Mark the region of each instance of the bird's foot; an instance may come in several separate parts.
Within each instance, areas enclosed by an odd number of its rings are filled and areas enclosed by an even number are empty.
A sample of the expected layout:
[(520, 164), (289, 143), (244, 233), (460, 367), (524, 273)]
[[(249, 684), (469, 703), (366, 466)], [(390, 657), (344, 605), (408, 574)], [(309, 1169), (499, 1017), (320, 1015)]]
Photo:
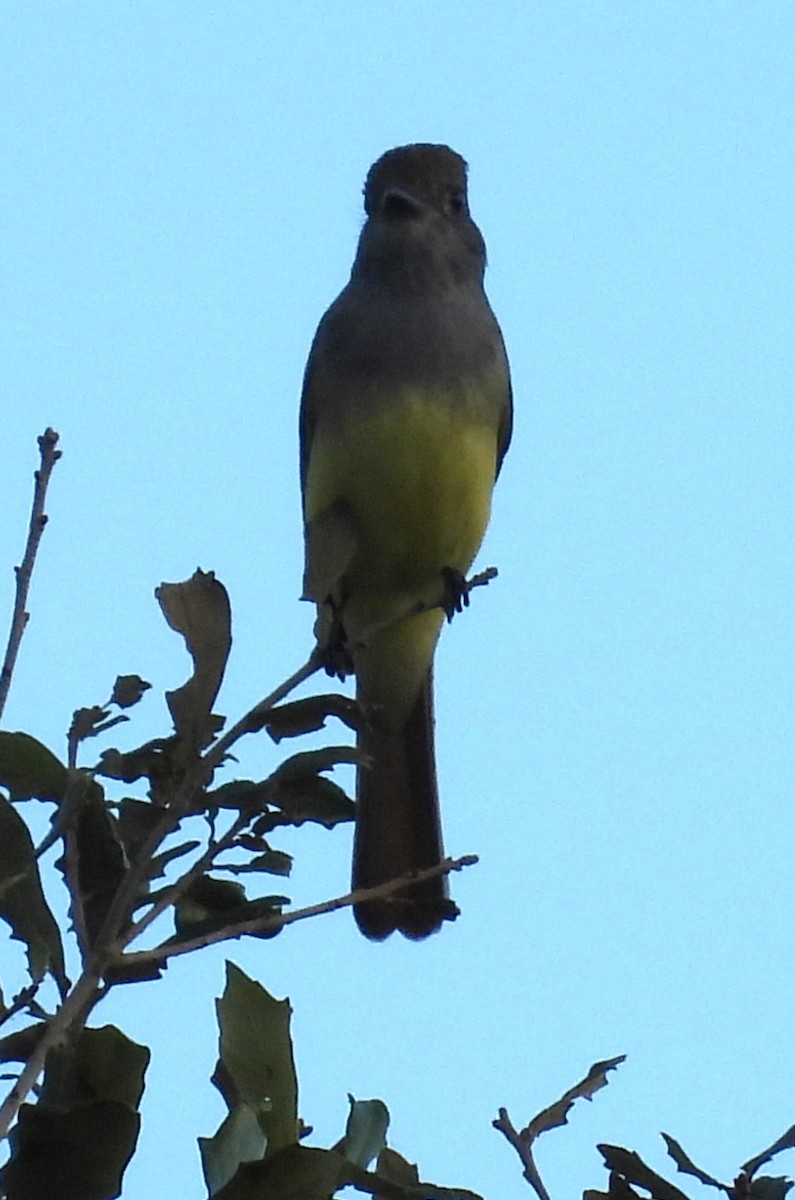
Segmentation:
[(444, 591), (441, 605), (446, 615), (448, 622), (452, 621), (454, 615), (470, 605), (470, 594), (475, 588), (487, 585), (498, 573), (496, 568), (490, 567), (469, 579), (465, 578), (463, 574), (455, 568), (445, 567), (441, 572), (444, 582)]
[(451, 622), (456, 613), (461, 613), (470, 603), (469, 594), (471, 587), (464, 575), (455, 568), (445, 567), (441, 571), (444, 582), (444, 591), (442, 604), (448, 623)]

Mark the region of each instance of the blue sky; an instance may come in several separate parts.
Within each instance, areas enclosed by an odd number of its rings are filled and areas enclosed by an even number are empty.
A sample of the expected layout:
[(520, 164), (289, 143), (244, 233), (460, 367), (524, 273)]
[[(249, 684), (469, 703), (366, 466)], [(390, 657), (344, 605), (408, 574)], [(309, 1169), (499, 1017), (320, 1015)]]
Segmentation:
[[(242, 943), (174, 964), (163, 981), (126, 989), (96, 1013), (154, 1047), (140, 1148), (126, 1179), (125, 1200), (203, 1194), (194, 1137), (216, 1128), (223, 1109), (208, 1080), (215, 1061), (213, 997), (221, 991), (225, 953), (293, 1006), (302, 1116), (329, 1145), (344, 1126), (347, 1092), (388, 1102), (395, 1147), (419, 1162), (424, 1177), (502, 1198), (529, 1194), (510, 1150), (489, 1124), (501, 1104), (521, 1123), (603, 1057), (629, 1055), (608, 1089), (543, 1142), (538, 1158), (553, 1197), (604, 1182), (596, 1141), (626, 1144), (666, 1171), (660, 1129), (675, 1135), (699, 1164), (724, 1177), (792, 1123), (793, 838), (793, 521), (795, 12), (787, 2), (399, 3), (9, 4), (0, 13), (2, 311), (0, 315), (0, 611), (8, 613), (25, 530), (37, 433), (52, 424), (63, 440), (26, 636), (6, 720), (60, 750), (73, 708), (105, 700), (116, 674), (137, 671), (154, 686), (117, 742), (128, 746), (167, 731), (162, 693), (185, 680), (189, 660), (152, 599), (156, 584), (212, 568), (232, 594), (235, 645), (219, 709), (235, 719), (307, 656), (312, 612), (299, 602), (302, 563), (296, 421), (302, 371), (317, 320), (346, 280), (361, 219), (360, 187), (369, 164), (387, 147), (415, 140), (447, 141), (470, 161), (472, 208), (489, 245), (488, 290), (506, 336), (514, 378), (517, 423), (480, 565), (497, 564), (501, 576), (444, 635), (437, 662), (437, 737), (447, 848), (482, 860), (453, 884), (463, 917), (427, 944), (366, 944), (344, 912), (287, 932), (272, 943)], [(303, 904), (346, 890), (350, 834), (341, 830), (284, 837), (298, 858), (288, 891)], [(240, 774), (260, 778), (280, 760), (263, 738), (241, 746)]]

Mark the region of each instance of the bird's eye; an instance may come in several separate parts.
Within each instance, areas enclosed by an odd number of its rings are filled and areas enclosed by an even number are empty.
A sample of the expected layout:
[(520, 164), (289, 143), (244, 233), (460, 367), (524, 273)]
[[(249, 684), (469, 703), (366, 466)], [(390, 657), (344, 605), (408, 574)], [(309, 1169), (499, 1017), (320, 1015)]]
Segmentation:
[(450, 211), (456, 214), (461, 214), (467, 212), (467, 202), (465, 193), (461, 190), (456, 190), (450, 193), (448, 202)]

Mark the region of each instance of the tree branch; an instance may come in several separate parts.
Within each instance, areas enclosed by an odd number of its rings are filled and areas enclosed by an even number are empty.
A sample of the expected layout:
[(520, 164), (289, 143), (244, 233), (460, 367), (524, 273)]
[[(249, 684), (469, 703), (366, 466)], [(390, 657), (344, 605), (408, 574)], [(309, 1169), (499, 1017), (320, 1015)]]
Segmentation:
[(8, 641), (2, 667), (0, 671), (0, 719), (4, 710), (22, 638), (29, 619), (29, 614), (26, 609), (28, 593), (40, 541), (48, 518), (44, 511), (47, 489), (52, 470), (61, 453), (57, 448), (58, 434), (48, 427), (38, 439), (40, 466), (34, 475), (34, 493), (26, 547), (21, 565), (15, 568), (16, 580), (16, 593)]
[(20, 1075), (0, 1108), (0, 1137), (4, 1136), (15, 1119), (18, 1111), (42, 1071), (48, 1051), (61, 1042), (75, 1021), (84, 1020), (102, 994), (97, 976), (86, 972), (81, 977), (62, 1005), (47, 1022), (44, 1030)]
[(535, 1191), (540, 1200), (551, 1200), (540, 1176), (533, 1157), (531, 1142), (514, 1128), (506, 1108), (499, 1108), (498, 1118), (492, 1122), (493, 1127), (503, 1133), (506, 1138), (516, 1151), (523, 1166), (523, 1176)]
[(433, 867), (403, 875), (376, 887), (359, 889), (342, 896), (302, 908), (286, 914), (256, 918), (210, 931), (179, 943), (165, 944), (147, 950), (123, 954), (113, 966), (123, 972), (130, 967), (155, 964), (209, 945), (244, 935), (275, 931), (298, 921), (328, 913), (370, 900), (381, 899), (430, 879), (466, 868), (479, 862), (476, 855), (466, 855), (456, 859), (447, 859)]
[[(211, 867), (216, 856), (231, 845), (235, 838), (255, 816), (252, 812), (241, 812), (226, 832), (216, 841), (212, 841), (204, 852), (194, 863), (187, 872), (161, 893), (155, 902), (140, 919), (121, 935), (118, 942), (119, 950), (132, 942), (161, 915), (170, 907), (176, 903), (189, 885)], [(124, 962), (128, 961), (127, 955)]]
[(262, 729), (266, 715), (295, 688), (315, 674), (322, 667), (322, 655), (317, 647), (304, 664), (260, 701), (229, 729), (207, 752), (199, 761), (205, 773), (216, 768), (222, 764), (227, 752), (236, 741), (247, 733)]

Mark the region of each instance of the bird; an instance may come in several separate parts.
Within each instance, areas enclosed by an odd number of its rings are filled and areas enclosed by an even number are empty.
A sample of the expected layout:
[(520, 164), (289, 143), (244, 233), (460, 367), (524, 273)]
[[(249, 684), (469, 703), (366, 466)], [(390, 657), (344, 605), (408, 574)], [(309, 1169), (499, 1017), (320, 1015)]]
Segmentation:
[[(355, 673), (358, 709), (356, 809), (352, 888), (370, 888), (441, 863), (444, 857), (434, 743), (433, 658), (445, 617), (467, 602), (466, 575), (479, 549), (490, 517), (492, 491), (512, 435), (512, 395), (509, 366), (502, 333), (484, 290), (485, 242), (469, 211), (466, 161), (447, 145), (416, 143), (389, 149), (370, 167), (364, 187), (364, 221), (348, 283), (321, 319), (308, 356), (301, 397), (299, 438), (305, 550), (303, 597), (317, 605), (316, 633), (330, 674)], [(354, 917), (363, 935), (379, 942), (397, 930), (410, 939), (423, 939), (459, 914), (443, 874), (354, 905)]]

